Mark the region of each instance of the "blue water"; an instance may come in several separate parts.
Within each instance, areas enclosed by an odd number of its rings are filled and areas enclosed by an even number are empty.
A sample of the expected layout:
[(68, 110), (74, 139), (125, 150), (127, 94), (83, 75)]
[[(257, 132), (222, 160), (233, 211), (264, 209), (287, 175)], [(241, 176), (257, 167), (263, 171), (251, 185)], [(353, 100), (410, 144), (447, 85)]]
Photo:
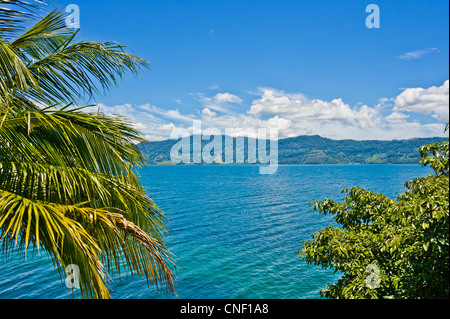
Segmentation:
[[(294, 253), (301, 248), (301, 241), (310, 239), (312, 233), (334, 223), (331, 216), (320, 215), (309, 206), (310, 202), (327, 198), (342, 200), (341, 188), (356, 186), (385, 194), (393, 198), (400, 192), (405, 191), (404, 181), (431, 173), (430, 169), (415, 165), (302, 165), (296, 166), (280, 166), (275, 175), (260, 175), (258, 166), (147, 166), (140, 170), (140, 182), (148, 189), (152, 198), (170, 220), (167, 226), (170, 233), (165, 244), (175, 254), (178, 267), (176, 273), (176, 285), (179, 298), (267, 299), (320, 298), (319, 291), (328, 283), (336, 281), (340, 275), (316, 266), (308, 265)], [(50, 259), (42, 253), (35, 256), (28, 255), (26, 260), (14, 253), (6, 260), (0, 258), (0, 298), (76, 298), (80, 295), (70, 293), (55, 270)], [(110, 285), (113, 298), (173, 298), (148, 286), (145, 279), (124, 274), (120, 279), (113, 275)]]

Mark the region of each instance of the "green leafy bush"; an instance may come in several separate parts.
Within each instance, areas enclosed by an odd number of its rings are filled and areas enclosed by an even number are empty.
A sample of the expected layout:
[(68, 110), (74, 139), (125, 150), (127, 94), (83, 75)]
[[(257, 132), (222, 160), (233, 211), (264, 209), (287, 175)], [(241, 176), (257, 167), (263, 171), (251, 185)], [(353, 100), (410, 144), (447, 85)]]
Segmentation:
[(339, 227), (328, 227), (313, 234), (312, 240), (304, 241), (300, 253), (307, 263), (333, 269), (343, 274), (337, 283), (328, 284), (321, 292), (322, 297), (335, 298), (404, 298), (410, 299), (423, 298), (449, 298), (449, 143), (448, 141), (424, 146), (420, 148), (421, 164), (433, 168), (434, 174), (406, 182), (407, 192), (398, 195), (396, 201), (384, 195), (355, 187), (342, 190), (346, 195), (341, 203), (329, 199), (313, 202), (314, 209), (323, 214), (332, 214)]

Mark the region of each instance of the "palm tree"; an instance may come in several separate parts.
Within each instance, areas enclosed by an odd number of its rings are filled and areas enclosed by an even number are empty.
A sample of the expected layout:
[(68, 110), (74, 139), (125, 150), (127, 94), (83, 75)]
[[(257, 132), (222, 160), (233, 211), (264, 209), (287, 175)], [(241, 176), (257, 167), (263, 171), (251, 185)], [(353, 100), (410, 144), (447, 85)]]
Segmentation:
[(86, 101), (114, 87), (127, 71), (136, 74), (148, 65), (146, 61), (126, 52), (125, 47), (113, 42), (102, 43), (73, 41), (78, 31), (66, 28), (64, 12), (56, 10), (46, 13), (41, 3), (16, 0), (0, 0), (0, 240), (4, 254), (14, 247), (25, 253), (31, 249), (44, 251), (50, 255), (61, 277), (67, 276), (66, 266), (73, 264), (78, 265), (80, 291), (83, 298), (109, 298), (107, 274), (113, 271), (119, 273), (125, 269), (145, 277), (149, 283), (163, 286), (167, 292), (175, 293), (173, 273), (174, 262), (173, 257), (164, 244), (166, 218), (139, 183), (136, 170), (145, 161), (135, 145), (143, 138), (126, 119), (95, 113), (83, 112), (83, 107), (77, 106), (80, 101)]

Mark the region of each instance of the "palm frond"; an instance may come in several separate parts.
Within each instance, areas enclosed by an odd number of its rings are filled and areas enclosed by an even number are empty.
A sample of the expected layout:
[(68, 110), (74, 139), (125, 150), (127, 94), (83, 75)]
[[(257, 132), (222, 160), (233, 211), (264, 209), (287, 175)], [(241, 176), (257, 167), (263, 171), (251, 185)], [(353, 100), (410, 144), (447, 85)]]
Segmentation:
[(25, 30), (26, 26), (29, 22), (38, 18), (39, 17), (38, 12), (42, 10), (42, 5), (45, 3), (41, 1), (32, 1), (30, 2), (18, 0), (0, 0), (0, 38), (8, 39), (15, 37), (19, 33)]
[(67, 29), (65, 18), (65, 13), (54, 10), (33, 25), (22, 35), (8, 40), (0, 38), (0, 58), (6, 62), (4, 70), (0, 69), (0, 98), (6, 99), (10, 96), (19, 97), (43, 104), (51, 104), (67, 102), (85, 101), (102, 94), (115, 87), (128, 71), (136, 76), (141, 69), (149, 66), (148, 62), (136, 56), (126, 52), (126, 48), (115, 42), (74, 42), (78, 30)]
[(81, 290), (85, 297), (104, 298), (109, 297), (103, 263), (105, 262), (109, 271), (113, 269), (120, 271), (121, 267), (129, 268), (140, 276), (144, 276), (153, 284), (165, 283), (166, 291), (172, 291), (174, 283), (171, 267), (173, 260), (171, 255), (162, 243), (154, 239), (141, 229), (118, 213), (105, 209), (97, 209), (75, 205), (65, 205), (46, 203), (35, 200), (30, 200), (15, 194), (0, 190), (0, 234), (5, 248), (13, 244), (26, 251), (31, 241), (36, 249), (42, 249), (49, 253), (56, 263), (60, 265), (62, 269), (71, 264), (80, 265), (80, 284), (84, 285)]
[[(121, 260), (139, 275), (144, 275), (153, 283), (161, 283), (170, 291), (175, 291), (172, 272), (173, 262), (170, 254), (162, 243), (166, 231), (164, 227), (165, 216), (148, 196), (140, 184), (132, 166), (138, 165), (142, 159), (138, 149), (129, 141), (140, 139), (136, 132), (119, 119), (95, 113), (91, 114), (73, 110), (42, 111), (36, 112), (27, 111), (20, 115), (5, 113), (0, 130), (0, 190), (9, 190), (8, 196), (20, 196), (23, 204), (19, 207), (29, 207), (34, 210), (27, 213), (22, 209), (12, 208), (1, 202), (8, 210), (0, 214), (0, 229), (17, 239), (19, 229), (30, 229), (29, 217), (42, 205), (64, 212), (64, 216), (74, 222), (90, 236), (102, 251), (102, 256), (98, 258), (107, 262), (108, 270), (120, 268)], [(22, 236), (25, 240), (25, 250), (28, 246), (28, 238), (37, 239), (37, 247), (43, 235), (31, 237), (27, 230)], [(92, 270), (84, 269), (89, 273), (84, 276), (92, 279)], [(50, 228), (45, 230), (51, 234), (57, 233)], [(92, 224), (92, 220), (100, 220), (101, 223)], [(20, 215), (11, 215), (15, 209)], [(52, 235), (51, 239), (55, 242), (57, 236)], [(47, 222), (58, 225), (47, 218)], [(13, 228), (5, 226), (15, 224)], [(54, 248), (45, 250), (54, 252)], [(5, 224), (6, 219), (11, 221)]]
[(23, 95), (32, 90), (36, 92), (40, 91), (36, 80), (22, 60), (14, 52), (7, 43), (5, 43), (0, 37), (0, 102), (2, 106), (11, 104), (12, 97), (16, 94)]
[[(66, 101), (85, 100), (103, 94), (118, 84), (118, 80), (122, 79), (126, 71), (131, 71), (132, 74), (137, 74), (142, 68), (148, 66), (147, 62), (135, 56), (125, 52), (125, 48), (114, 42), (99, 43), (95, 42), (81, 42), (64, 47), (30, 65), (29, 69), (32, 74), (39, 78), (39, 85), (51, 102), (60, 101)], [(31, 96), (35, 99), (39, 98), (38, 91)], [(97, 87), (100, 85), (102, 90)]]
[(66, 216), (67, 211), (60, 205), (52, 205), (28, 199), (0, 189), (0, 235), (3, 240), (4, 252), (8, 246), (17, 245), (20, 238), (19, 248), (28, 248), (29, 241), (33, 241), (38, 249), (42, 246), (56, 262), (64, 267), (71, 264), (80, 265), (80, 284), (84, 287), (81, 290), (83, 295), (96, 298), (106, 298), (110, 296), (106, 286), (103, 266), (97, 256), (101, 250), (95, 241), (80, 224)]
[(60, 49), (62, 45), (71, 41), (77, 32), (67, 28), (65, 20), (65, 13), (55, 10), (48, 13), (46, 16), (39, 20), (24, 33), (10, 42), (10, 48), (27, 60), (39, 60), (48, 55), (52, 54)]
[(31, 246), (49, 253), (61, 275), (65, 276), (65, 267), (71, 263), (80, 267), (81, 295), (87, 298), (108, 298), (107, 273), (124, 267), (141, 276), (145, 276), (150, 283), (164, 285), (167, 291), (175, 292), (173, 273), (173, 257), (162, 242), (166, 234), (164, 214), (150, 198), (139, 182), (135, 171), (145, 162), (135, 143), (144, 140), (126, 119), (98, 113), (83, 113), (83, 107), (74, 107), (78, 100), (89, 99), (114, 87), (128, 72), (135, 74), (148, 65), (147, 61), (126, 52), (126, 48), (114, 42), (74, 42), (77, 32), (66, 29), (64, 12), (52, 11), (37, 19), (42, 14), (38, 1), (0, 0), (0, 21), (7, 25), (0, 24), (0, 240), (5, 254), (12, 245), (18, 245), (20, 251), (27, 252)]

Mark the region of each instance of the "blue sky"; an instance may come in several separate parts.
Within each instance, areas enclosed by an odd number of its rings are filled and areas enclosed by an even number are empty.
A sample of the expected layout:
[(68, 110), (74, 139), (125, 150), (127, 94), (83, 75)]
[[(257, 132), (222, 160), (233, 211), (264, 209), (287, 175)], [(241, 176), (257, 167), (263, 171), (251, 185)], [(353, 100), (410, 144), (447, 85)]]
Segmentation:
[[(191, 127), (193, 119), (202, 120), (205, 126), (228, 127), (250, 131), (259, 127), (278, 128), (280, 137), (308, 134), (317, 134), (333, 138), (387, 139), (442, 135), (444, 123), (448, 121), (449, 5), (447, 0), (410, 1), (300, 0), (217, 1), (194, 0), (134, 1), (116, 0), (104, 1), (53, 1), (62, 8), (69, 4), (77, 4), (80, 9), (80, 40), (105, 41), (113, 40), (130, 47), (135, 54), (149, 61), (152, 68), (135, 78), (130, 75), (119, 87), (97, 100), (104, 112), (128, 115), (149, 139), (167, 137), (174, 129)], [(372, 3), (377, 4), (380, 10), (380, 28), (366, 28), (366, 6)]]

